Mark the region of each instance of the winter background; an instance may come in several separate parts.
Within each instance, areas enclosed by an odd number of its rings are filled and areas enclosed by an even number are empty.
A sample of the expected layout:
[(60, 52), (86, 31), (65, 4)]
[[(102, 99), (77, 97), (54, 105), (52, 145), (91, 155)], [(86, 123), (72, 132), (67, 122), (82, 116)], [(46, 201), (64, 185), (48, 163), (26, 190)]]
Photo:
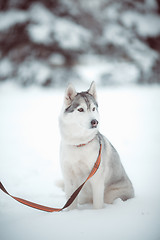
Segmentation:
[(160, 126), (160, 0), (124, 0), (120, 1), (102, 0), (36, 0), (7, 0), (0, 2), (0, 180), (11, 194), (44, 205), (54, 207), (62, 207), (66, 201), (64, 192), (56, 186), (55, 182), (62, 178), (59, 162), (59, 150), (60, 138), (58, 120), (64, 95), (64, 90), (68, 82), (73, 82), (79, 91), (88, 89), (91, 81), (96, 81), (101, 120), (100, 131), (109, 139), (119, 152), (123, 164), (135, 188), (135, 198), (124, 202), (118, 199), (111, 205), (106, 205), (100, 210), (93, 210), (91, 205), (80, 206), (76, 210), (57, 213), (47, 213), (32, 209), (20, 204), (0, 191), (0, 240), (67, 239), (89, 239), (130, 240), (134, 239), (155, 240), (160, 240), (160, 173)]

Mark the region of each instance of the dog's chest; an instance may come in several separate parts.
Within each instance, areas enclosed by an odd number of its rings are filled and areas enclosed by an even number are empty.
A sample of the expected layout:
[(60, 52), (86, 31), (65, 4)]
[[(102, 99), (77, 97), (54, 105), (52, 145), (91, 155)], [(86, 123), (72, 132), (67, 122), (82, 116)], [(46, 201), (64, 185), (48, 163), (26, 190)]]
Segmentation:
[(65, 148), (63, 156), (63, 163), (65, 167), (66, 168), (67, 168), (69, 172), (73, 174), (78, 176), (82, 176), (86, 177), (89, 173), (93, 167), (97, 157), (97, 151), (92, 148), (93, 149), (88, 148), (85, 146), (83, 147), (77, 147), (69, 148)]

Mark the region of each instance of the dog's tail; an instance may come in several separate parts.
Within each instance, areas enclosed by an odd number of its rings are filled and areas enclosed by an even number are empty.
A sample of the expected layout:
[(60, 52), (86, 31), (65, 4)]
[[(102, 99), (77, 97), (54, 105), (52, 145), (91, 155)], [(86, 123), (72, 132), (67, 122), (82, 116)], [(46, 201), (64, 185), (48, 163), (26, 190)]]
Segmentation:
[(64, 182), (61, 178), (61, 180), (58, 180), (55, 182), (56, 186), (60, 188), (64, 191)]

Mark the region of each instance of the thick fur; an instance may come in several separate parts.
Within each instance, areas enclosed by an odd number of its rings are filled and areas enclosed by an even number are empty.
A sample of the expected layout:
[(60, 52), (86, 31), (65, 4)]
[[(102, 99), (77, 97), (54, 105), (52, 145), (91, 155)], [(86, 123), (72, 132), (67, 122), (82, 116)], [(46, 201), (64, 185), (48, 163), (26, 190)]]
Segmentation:
[[(89, 90), (85, 92), (77, 93), (75, 89), (72, 85), (68, 86), (65, 93), (64, 104), (60, 116), (59, 121), (61, 136), (61, 146), (60, 150), (61, 166), (64, 179), (64, 188), (67, 200), (71, 195), (83, 182), (88, 176), (97, 158), (101, 142), (102, 144), (102, 154), (100, 167), (93, 177), (85, 184), (77, 199), (71, 204), (70, 209), (76, 208), (78, 203), (80, 204), (89, 203), (93, 203), (93, 207), (97, 209), (103, 208), (104, 203), (112, 204), (115, 199), (120, 198), (124, 200), (134, 197), (134, 190), (132, 184), (125, 171), (121, 163), (118, 153), (109, 141), (98, 131), (99, 121), (99, 117), (97, 99), (96, 91), (94, 82), (92, 82)], [(85, 144), (87, 145), (77, 146), (81, 144)]]

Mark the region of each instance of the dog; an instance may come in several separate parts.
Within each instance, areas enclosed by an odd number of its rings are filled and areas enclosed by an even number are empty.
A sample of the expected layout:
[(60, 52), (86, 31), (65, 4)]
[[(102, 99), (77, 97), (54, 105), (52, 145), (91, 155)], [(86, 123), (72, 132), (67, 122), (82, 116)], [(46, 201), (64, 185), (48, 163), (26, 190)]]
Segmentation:
[(60, 161), (64, 182), (64, 191), (68, 200), (72, 194), (87, 178), (97, 158), (100, 146), (102, 143), (101, 162), (99, 168), (95, 174), (84, 186), (78, 197), (74, 201), (69, 208), (69, 210), (76, 208), (80, 204), (93, 203), (93, 208), (100, 209), (104, 207), (104, 204), (112, 204), (117, 197), (124, 201), (134, 197), (134, 190), (132, 184), (123, 167), (118, 154), (116, 150), (108, 140), (108, 139), (99, 132), (99, 118), (97, 98), (95, 82), (92, 82), (88, 91), (77, 93), (73, 85), (69, 84), (65, 92), (64, 103), (59, 118), (59, 123), (61, 136), (60, 155)]

